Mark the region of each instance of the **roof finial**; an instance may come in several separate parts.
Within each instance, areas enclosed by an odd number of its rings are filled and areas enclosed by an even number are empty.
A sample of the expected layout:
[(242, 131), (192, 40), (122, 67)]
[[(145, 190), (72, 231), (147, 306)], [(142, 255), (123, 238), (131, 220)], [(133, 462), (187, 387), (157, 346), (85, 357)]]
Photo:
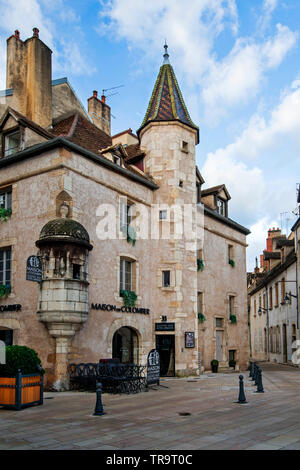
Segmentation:
[(163, 54), (164, 60), (163, 65), (168, 64), (170, 64), (169, 59), (168, 48), (168, 46), (165, 39), (165, 43), (164, 47), (165, 51), (164, 56)]

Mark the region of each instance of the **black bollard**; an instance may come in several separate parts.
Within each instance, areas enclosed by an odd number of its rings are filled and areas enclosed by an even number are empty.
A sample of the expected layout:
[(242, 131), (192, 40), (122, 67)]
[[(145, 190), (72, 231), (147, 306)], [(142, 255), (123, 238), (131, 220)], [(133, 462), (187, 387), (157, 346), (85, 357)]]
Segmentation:
[(253, 376), (253, 363), (254, 362), (250, 361), (250, 368), (249, 377), (252, 378)]
[(264, 393), (264, 391), (262, 381), (262, 371), (260, 367), (258, 370), (258, 378), (257, 389), (256, 393)]
[(103, 409), (102, 400), (102, 384), (101, 382), (97, 382), (96, 387), (96, 405), (95, 407), (94, 416), (101, 416), (105, 414)]
[(244, 378), (243, 375), (240, 375), (239, 378), (239, 395), (237, 404), (238, 403), (243, 404), (247, 403), (244, 390), (244, 381), (243, 383)]
[(258, 385), (259, 373), (260, 368), (261, 367), (257, 366), (255, 375), (255, 379), (254, 382), (256, 386)]
[(251, 380), (255, 382), (256, 375), (257, 371), (257, 365), (254, 361), (253, 372), (252, 378)]

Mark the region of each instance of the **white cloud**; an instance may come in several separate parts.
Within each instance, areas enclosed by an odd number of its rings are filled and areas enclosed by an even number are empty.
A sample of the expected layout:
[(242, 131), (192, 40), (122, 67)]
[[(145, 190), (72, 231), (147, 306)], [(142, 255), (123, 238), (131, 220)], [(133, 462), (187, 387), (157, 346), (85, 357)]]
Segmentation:
[(165, 37), (169, 45), (172, 62), (175, 66), (180, 63), (180, 69), (184, 71), (187, 79), (192, 84), (198, 83), (200, 78), (210, 67), (213, 62), (211, 54), (215, 39), (226, 27), (236, 32), (238, 27), (238, 20), (235, 0), (189, 0), (187, 8), (186, 0), (153, 0), (149, 3), (138, 0), (112, 0), (108, 2), (101, 2), (102, 8), (100, 14), (102, 22), (99, 28), (101, 34), (110, 32), (113, 37), (127, 40), (129, 45), (142, 50), (146, 61), (157, 57), (158, 51), (162, 51)]
[[(214, 51), (215, 42), (222, 32), (229, 29), (236, 35), (238, 31), (239, 20), (236, 0), (189, 0), (187, 9), (185, 0), (153, 0), (149, 3), (138, 0), (112, 0), (101, 2), (102, 8), (100, 15), (102, 21), (98, 31), (102, 34), (110, 34), (115, 38), (126, 39), (129, 47), (142, 50), (145, 64), (158, 59), (165, 37), (169, 45), (171, 62), (177, 73), (184, 73), (185, 84), (191, 87), (200, 86), (205, 107), (205, 116), (211, 124), (216, 124), (220, 118), (235, 106), (246, 103), (257, 94), (268, 70), (278, 67), (297, 40), (297, 33), (278, 23), (273, 37), (259, 40), (251, 38), (237, 38), (230, 52), (224, 57), (218, 60)], [(265, 0), (262, 11), (264, 16), (269, 16), (275, 10), (277, 1)]]
[(268, 235), (268, 230), (273, 227), (277, 228), (279, 225), (277, 220), (271, 219), (267, 217), (263, 217), (253, 224), (250, 228), (251, 234), (247, 238), (247, 242), (249, 245), (247, 249), (247, 267), (248, 271), (253, 271), (255, 264), (255, 258), (258, 257), (258, 265), (260, 268), (260, 255), (266, 247), (266, 239)]
[(206, 105), (206, 115), (210, 122), (217, 122), (219, 118), (226, 114), (226, 110), (235, 106), (240, 106), (243, 101), (246, 102), (252, 97), (256, 95), (265, 73), (268, 70), (279, 66), (290, 49), (295, 45), (298, 35), (285, 26), (278, 23), (276, 36), (260, 44), (249, 40), (238, 39), (229, 55), (225, 57), (222, 61), (214, 63), (202, 92), (204, 102)]
[(278, 4), (278, 0), (264, 0), (262, 8), (262, 13), (258, 21), (258, 26), (261, 31), (263, 31), (269, 26), (273, 12), (277, 8)]
[(293, 88), (285, 91), (282, 95), (281, 100), (277, 107), (272, 111), (268, 123), (263, 116), (256, 114), (252, 116), (247, 127), (235, 141), (223, 148), (218, 149), (214, 154), (215, 158), (220, 161), (225, 158), (236, 159), (243, 159), (247, 161), (254, 159), (261, 155), (263, 150), (275, 148), (279, 139), (283, 136), (298, 137), (300, 126), (300, 85), (296, 89), (297, 82), (293, 82)]
[[(90, 74), (95, 70), (87, 62), (87, 58), (83, 52), (80, 40), (83, 34), (77, 34), (76, 39), (71, 42), (69, 36), (64, 40), (64, 32), (58, 21), (58, 17), (63, 21), (73, 21), (79, 22), (80, 17), (76, 15), (72, 9), (65, 9), (63, 18), (58, 13), (63, 6), (62, 0), (53, 0), (50, 2), (43, 0), (4, 0), (0, 0), (0, 6), (1, 14), (0, 21), (1, 43), (0, 50), (1, 56), (0, 63), (2, 71), (6, 69), (4, 59), (6, 54), (6, 50), (5, 38), (14, 33), (17, 28), (20, 32), (20, 37), (24, 40), (32, 36), (32, 31), (33, 27), (38, 27), (40, 31), (40, 39), (50, 47), (53, 53), (53, 72), (61, 74), (71, 73), (79, 75), (86, 75), (88, 70)], [(2, 73), (0, 81), (0, 89), (5, 88), (5, 75)]]

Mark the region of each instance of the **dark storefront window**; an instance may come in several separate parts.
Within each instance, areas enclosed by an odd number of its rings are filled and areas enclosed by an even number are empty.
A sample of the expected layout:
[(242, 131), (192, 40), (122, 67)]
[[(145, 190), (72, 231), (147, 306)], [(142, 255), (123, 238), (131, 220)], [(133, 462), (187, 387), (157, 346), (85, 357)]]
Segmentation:
[(13, 345), (13, 330), (8, 329), (6, 330), (1, 330), (0, 328), (0, 341), (3, 341), (6, 345), (7, 346)]

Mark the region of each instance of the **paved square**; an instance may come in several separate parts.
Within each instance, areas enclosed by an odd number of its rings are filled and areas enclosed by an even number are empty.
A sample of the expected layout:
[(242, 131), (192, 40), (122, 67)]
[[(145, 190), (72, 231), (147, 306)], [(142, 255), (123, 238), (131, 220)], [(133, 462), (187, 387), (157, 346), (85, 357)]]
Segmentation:
[[(161, 381), (162, 387), (156, 387), (148, 392), (135, 395), (103, 395), (103, 404), (106, 415), (94, 418), (95, 393), (68, 392), (62, 393), (45, 393), (44, 405), (25, 409), (19, 412), (0, 408), (0, 449), (103, 449), (110, 450), (143, 449), (147, 450), (240, 449), (300, 449), (300, 370), (292, 367), (264, 363), (262, 367), (265, 394), (255, 394), (256, 387), (249, 381), (248, 372), (243, 373), (245, 380), (245, 391), (248, 404), (242, 405), (236, 404), (238, 393), (239, 374), (204, 374), (200, 378), (166, 379)], [(180, 416), (180, 413), (191, 413), (187, 416)]]

